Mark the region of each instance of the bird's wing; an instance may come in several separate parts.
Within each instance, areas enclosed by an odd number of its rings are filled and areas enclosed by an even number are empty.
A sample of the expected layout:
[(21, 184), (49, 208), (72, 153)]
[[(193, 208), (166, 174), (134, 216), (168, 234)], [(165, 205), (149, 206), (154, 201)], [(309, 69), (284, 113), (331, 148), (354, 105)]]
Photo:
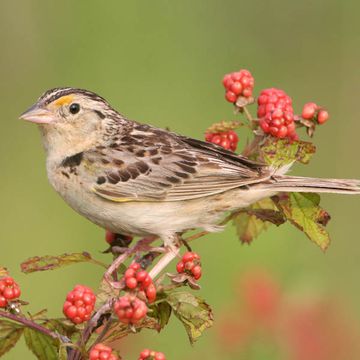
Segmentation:
[(182, 137), (164, 130), (150, 128), (145, 131), (138, 130), (124, 136), (108, 146), (99, 146), (84, 153), (81, 170), (92, 190), (98, 195), (109, 200), (117, 202), (132, 201), (178, 201), (199, 198), (223, 192), (230, 189), (256, 183), (269, 178), (269, 172), (265, 166), (233, 153), (215, 145), (186, 137)]

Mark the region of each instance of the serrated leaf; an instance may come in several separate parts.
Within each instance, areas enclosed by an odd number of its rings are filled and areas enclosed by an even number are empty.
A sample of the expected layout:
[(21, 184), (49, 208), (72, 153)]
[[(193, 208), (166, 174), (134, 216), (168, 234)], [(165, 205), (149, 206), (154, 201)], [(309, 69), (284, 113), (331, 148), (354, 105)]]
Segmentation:
[(203, 331), (212, 326), (213, 322), (213, 315), (210, 306), (203, 300), (187, 292), (179, 291), (175, 291), (167, 294), (166, 301), (172, 308), (175, 315), (183, 324), (187, 332), (191, 345), (202, 335)]
[(114, 288), (107, 280), (103, 279), (102, 279), (96, 298), (97, 298), (96, 305), (96, 309), (102, 306), (102, 304), (108, 300), (110, 298), (115, 298), (119, 296), (119, 290)]
[(24, 330), (22, 326), (7, 320), (0, 320), (0, 356), (4, 355), (7, 352), (15, 346), (17, 342), (20, 338)]
[[(130, 334), (129, 333), (129, 325), (121, 323), (117, 320), (113, 321), (109, 329), (103, 337), (102, 342), (107, 344), (115, 342)], [(144, 328), (151, 329), (155, 329), (156, 331), (160, 331), (159, 325), (157, 320), (148, 316), (141, 323), (137, 324), (135, 328), (136, 332), (140, 332)], [(98, 329), (101, 331), (101, 328)]]
[(261, 147), (261, 154), (264, 161), (268, 164), (275, 168), (279, 168), (286, 165), (290, 164), (295, 161), (305, 164), (309, 162), (312, 156), (316, 151), (316, 146), (309, 142), (299, 141), (291, 141), (288, 139), (277, 139), (269, 138)]
[(58, 268), (77, 263), (88, 262), (96, 262), (91, 256), (88, 252), (83, 252), (81, 253), (76, 253), (64, 254), (57, 256), (52, 256), (48, 255), (44, 256), (37, 256), (29, 258), (25, 262), (21, 263), (21, 268), (22, 272), (26, 273), (30, 273), (38, 271), (42, 271), (58, 269)]
[(59, 318), (55, 319), (47, 319), (42, 325), (47, 328), (58, 333), (67, 337), (70, 338), (76, 333), (79, 333), (79, 329), (73, 324), (69, 321), (65, 319)]
[(264, 231), (270, 227), (271, 223), (278, 226), (286, 221), (283, 214), (277, 209), (275, 205), (271, 199), (267, 198), (259, 201), (246, 209), (244, 209), (238, 214), (233, 218), (233, 222), (236, 228), (237, 234), (239, 238), (242, 243), (250, 243), (256, 238)]
[(24, 328), (24, 336), (26, 344), (33, 354), (40, 360), (58, 360), (58, 341), (53, 339), (48, 336), (30, 328)]
[(0, 278), (6, 276), (10, 275), (9, 274), (7, 268), (0, 266)]
[(163, 329), (168, 323), (169, 320), (171, 315), (172, 309), (170, 305), (166, 302), (165, 301), (157, 304), (151, 307), (152, 312), (148, 314), (149, 316), (154, 318), (157, 319), (159, 326), (159, 330)]
[(286, 217), (293, 225), (305, 233), (309, 239), (319, 246), (322, 250), (326, 250), (330, 242), (330, 238), (328, 233), (325, 228), (326, 225), (330, 219), (330, 215), (323, 209), (319, 206), (320, 200), (320, 195), (313, 193), (290, 193), (280, 197), (274, 197), (275, 201)]

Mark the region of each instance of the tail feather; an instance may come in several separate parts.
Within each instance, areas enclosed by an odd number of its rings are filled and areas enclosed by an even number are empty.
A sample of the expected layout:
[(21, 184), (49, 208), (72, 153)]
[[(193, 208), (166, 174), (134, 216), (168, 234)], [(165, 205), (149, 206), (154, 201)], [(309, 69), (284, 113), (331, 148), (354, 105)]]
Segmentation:
[(360, 180), (352, 179), (330, 179), (316, 178), (292, 176), (286, 176), (274, 175), (268, 183), (261, 183), (261, 188), (265, 187), (281, 192), (305, 192), (328, 193), (353, 194), (360, 194)]

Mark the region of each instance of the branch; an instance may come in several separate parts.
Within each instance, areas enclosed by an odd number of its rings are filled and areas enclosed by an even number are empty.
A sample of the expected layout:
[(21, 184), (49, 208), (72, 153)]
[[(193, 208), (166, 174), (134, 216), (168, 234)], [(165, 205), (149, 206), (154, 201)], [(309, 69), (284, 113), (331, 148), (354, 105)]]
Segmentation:
[(0, 310), (0, 317), (7, 318), (15, 322), (17, 322), (27, 327), (31, 328), (44, 334), (54, 339), (59, 339), (61, 342), (65, 343), (69, 343), (70, 341), (71, 340), (66, 337), (61, 335), (43, 326), (36, 323), (35, 322), (24, 317), (20, 317), (10, 313), (3, 311)]

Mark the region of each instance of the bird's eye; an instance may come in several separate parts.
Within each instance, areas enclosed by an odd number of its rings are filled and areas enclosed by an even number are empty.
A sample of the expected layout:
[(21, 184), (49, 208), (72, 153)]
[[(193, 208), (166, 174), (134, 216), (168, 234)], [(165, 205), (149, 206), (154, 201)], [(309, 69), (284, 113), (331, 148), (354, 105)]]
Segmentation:
[(77, 103), (72, 103), (69, 108), (70, 112), (70, 113), (75, 114), (79, 112), (80, 110), (80, 105)]

